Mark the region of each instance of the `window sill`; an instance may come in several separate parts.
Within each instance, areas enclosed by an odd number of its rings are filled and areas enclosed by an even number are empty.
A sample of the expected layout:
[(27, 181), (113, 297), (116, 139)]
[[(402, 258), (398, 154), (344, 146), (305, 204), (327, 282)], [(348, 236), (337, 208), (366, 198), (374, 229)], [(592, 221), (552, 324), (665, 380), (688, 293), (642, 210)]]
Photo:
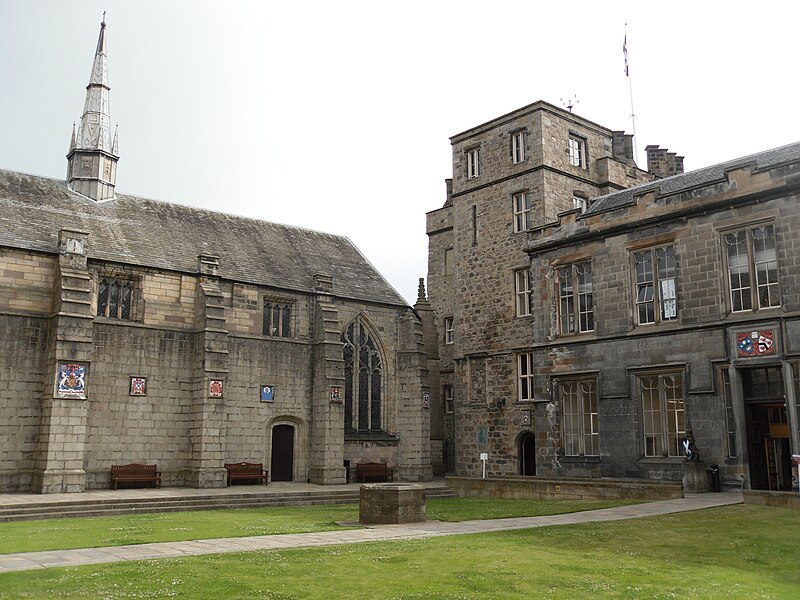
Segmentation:
[(681, 456), (677, 457), (642, 457), (637, 460), (637, 464), (680, 464), (684, 462), (687, 462), (685, 457)]
[(395, 436), (385, 432), (369, 431), (351, 431), (345, 433), (345, 441), (372, 441), (393, 442), (397, 442), (398, 438)]
[(563, 463), (572, 464), (599, 464), (602, 462), (600, 456), (596, 456), (592, 455), (586, 456), (561, 455), (559, 458), (559, 462)]

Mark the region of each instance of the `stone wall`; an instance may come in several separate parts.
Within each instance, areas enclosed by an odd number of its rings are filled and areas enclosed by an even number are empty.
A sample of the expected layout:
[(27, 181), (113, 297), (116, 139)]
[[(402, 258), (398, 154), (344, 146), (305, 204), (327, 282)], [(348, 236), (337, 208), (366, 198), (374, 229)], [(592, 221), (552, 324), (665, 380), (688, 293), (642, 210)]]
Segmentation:
[[(87, 235), (76, 231), (70, 244), (81, 252), (65, 251), (59, 258), (6, 248), (0, 253), (0, 365), (4, 375), (0, 390), (0, 490), (76, 491), (109, 486), (110, 465), (137, 462), (158, 465), (164, 486), (187, 485), (203, 487), (223, 485), (223, 462), (259, 462), (270, 468), (273, 426), (285, 423), (295, 427), (293, 469), (294, 481), (344, 482), (343, 460), (385, 462), (408, 478), (430, 479), (429, 411), (422, 406), (427, 376), (417, 317), (408, 308), (323, 296), (333, 318), (326, 342), (312, 324), (319, 300), (311, 295), (226, 281), (219, 276), (217, 258), (204, 256), (199, 274), (187, 274), (86, 260)], [(343, 386), (341, 332), (357, 317), (368, 323), (383, 357), (382, 413), (384, 433), (345, 441), (339, 404), (331, 402), (331, 386)], [(99, 280), (107, 276), (134, 281), (131, 321), (96, 317)], [(53, 399), (56, 362), (70, 359), (87, 364), (87, 398)], [(292, 304), (291, 338), (262, 336), (262, 308), (264, 299)], [(145, 395), (131, 395), (131, 376), (147, 379)], [(221, 378), (225, 391), (220, 399), (209, 395), (210, 379)], [(259, 392), (264, 385), (274, 386), (274, 400), (262, 403)], [(327, 344), (326, 352), (314, 352)]]
[(5, 316), (0, 319), (0, 370), (4, 375), (0, 385), (0, 491), (20, 491), (30, 489), (35, 462), (41, 413), (41, 395), (44, 384), (43, 359), (49, 328), (49, 320), (35, 317)]

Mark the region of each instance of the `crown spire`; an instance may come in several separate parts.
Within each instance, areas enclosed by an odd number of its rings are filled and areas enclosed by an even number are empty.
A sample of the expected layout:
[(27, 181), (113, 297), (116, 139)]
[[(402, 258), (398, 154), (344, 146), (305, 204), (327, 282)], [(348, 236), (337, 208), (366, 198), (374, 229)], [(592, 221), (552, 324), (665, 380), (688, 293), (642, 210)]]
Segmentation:
[(113, 198), (116, 175), (116, 163), (118, 159), (116, 131), (112, 136), (110, 121), (109, 96), (110, 88), (108, 80), (105, 11), (104, 12), (88, 85), (83, 113), (68, 155), (68, 177), (70, 189), (96, 200), (103, 200)]

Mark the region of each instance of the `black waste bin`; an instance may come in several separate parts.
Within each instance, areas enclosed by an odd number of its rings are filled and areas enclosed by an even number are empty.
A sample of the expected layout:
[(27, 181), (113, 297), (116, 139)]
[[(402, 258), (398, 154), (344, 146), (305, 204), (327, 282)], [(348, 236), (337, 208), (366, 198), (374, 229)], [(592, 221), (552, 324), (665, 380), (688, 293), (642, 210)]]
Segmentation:
[(346, 479), (346, 483), (350, 483), (350, 460), (343, 460), (343, 465), (345, 469)]
[(707, 470), (711, 477), (711, 482), (712, 492), (720, 493), (720, 484), (719, 465), (714, 464), (710, 466)]

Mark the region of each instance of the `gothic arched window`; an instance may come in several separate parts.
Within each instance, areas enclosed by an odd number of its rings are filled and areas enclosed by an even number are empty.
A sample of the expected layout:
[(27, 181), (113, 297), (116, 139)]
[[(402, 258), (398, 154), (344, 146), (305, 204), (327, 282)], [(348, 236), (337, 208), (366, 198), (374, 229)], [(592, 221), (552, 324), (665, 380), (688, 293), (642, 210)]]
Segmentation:
[(382, 365), (381, 355), (367, 328), (359, 319), (350, 324), (342, 336), (345, 377), (345, 430), (350, 432), (359, 431), (381, 431)]

